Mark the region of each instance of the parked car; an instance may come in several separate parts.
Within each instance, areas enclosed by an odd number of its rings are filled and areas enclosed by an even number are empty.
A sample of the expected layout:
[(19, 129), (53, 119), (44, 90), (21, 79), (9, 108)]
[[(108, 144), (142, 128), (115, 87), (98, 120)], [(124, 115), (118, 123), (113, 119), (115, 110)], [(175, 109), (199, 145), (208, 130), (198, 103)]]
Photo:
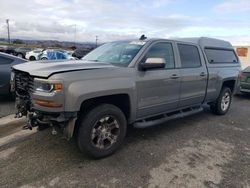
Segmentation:
[(243, 93), (250, 93), (250, 66), (246, 68), (241, 72), (240, 79), (240, 91)]
[(15, 51), (16, 47), (14, 46), (6, 46), (4, 50), (4, 52), (11, 55), (15, 55)]
[(33, 48), (25, 47), (19, 47), (15, 49), (15, 55), (21, 58), (25, 58), (27, 52), (31, 51), (32, 49)]
[(14, 83), (16, 92), (21, 94), (18, 99), (17, 108), (18, 114), (25, 116), (28, 114), (28, 125), (24, 128), (31, 128), (35, 126), (43, 127), (45, 125), (61, 127), (66, 137), (71, 138), (74, 134), (77, 138), (77, 143), (80, 150), (95, 158), (105, 157), (113, 153), (121, 146), (126, 134), (127, 127), (131, 125), (137, 128), (143, 128), (156, 125), (172, 119), (188, 116), (202, 111), (204, 103), (210, 105), (212, 112), (219, 115), (223, 115), (227, 113), (231, 105), (232, 95), (238, 82), (238, 77), (241, 67), (232, 45), (228, 42), (209, 38), (192, 38), (173, 40), (159, 39), (127, 41), (119, 41), (104, 44), (91, 52), (82, 59), (74, 63), (68, 61), (46, 63), (27, 63), (14, 66), (13, 71), (15, 75)]
[(45, 49), (38, 49), (40, 48), (27, 52), (25, 58), (31, 61), (38, 60), (39, 60), (39, 56), (42, 54)]
[(22, 63), (27, 62), (26, 60), (19, 58), (15, 56), (0, 52), (0, 95), (5, 95), (10, 93), (10, 86), (11, 68), (14, 64), (15, 65)]
[(72, 56), (77, 58), (80, 59), (82, 58), (87, 54), (95, 48), (78, 47), (80, 48), (75, 49), (72, 55)]
[(62, 59), (67, 60), (72, 60), (76, 58), (72, 57), (72, 55), (66, 51), (60, 50), (45, 50), (39, 55), (39, 59), (42, 60), (64, 60)]
[(0, 45), (0, 52), (5, 52), (5, 50), (6, 46), (4, 46)]

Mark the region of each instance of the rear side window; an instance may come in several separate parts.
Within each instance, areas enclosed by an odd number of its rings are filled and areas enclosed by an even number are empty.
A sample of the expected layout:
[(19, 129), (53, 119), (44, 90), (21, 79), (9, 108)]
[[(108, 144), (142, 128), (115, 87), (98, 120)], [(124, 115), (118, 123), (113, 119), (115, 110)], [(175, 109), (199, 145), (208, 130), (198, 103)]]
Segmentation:
[(178, 44), (178, 48), (180, 56), (181, 62), (181, 63), (182, 68), (194, 68), (199, 67), (201, 66), (201, 62), (199, 52), (197, 47), (192, 45), (180, 44)]
[(10, 64), (14, 61), (13, 60), (9, 58), (3, 57), (0, 56), (0, 65), (6, 64)]
[(233, 50), (218, 49), (214, 49), (206, 48), (205, 51), (207, 58), (209, 63), (237, 63), (238, 61), (238, 60)]

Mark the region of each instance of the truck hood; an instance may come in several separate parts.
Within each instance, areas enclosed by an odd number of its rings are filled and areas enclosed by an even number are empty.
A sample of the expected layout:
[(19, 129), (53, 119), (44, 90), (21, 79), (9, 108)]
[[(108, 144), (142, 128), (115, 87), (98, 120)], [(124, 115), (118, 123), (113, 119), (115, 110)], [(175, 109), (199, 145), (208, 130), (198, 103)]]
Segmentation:
[(67, 60), (65, 61), (59, 60), (55, 61), (39, 61), (29, 62), (17, 65), (14, 66), (13, 69), (29, 73), (31, 76), (48, 78), (49, 77), (54, 74), (58, 73), (74, 71), (83, 70), (97, 69), (104, 68), (109, 68), (114, 67), (113, 65), (105, 63), (93, 62), (81, 60)]

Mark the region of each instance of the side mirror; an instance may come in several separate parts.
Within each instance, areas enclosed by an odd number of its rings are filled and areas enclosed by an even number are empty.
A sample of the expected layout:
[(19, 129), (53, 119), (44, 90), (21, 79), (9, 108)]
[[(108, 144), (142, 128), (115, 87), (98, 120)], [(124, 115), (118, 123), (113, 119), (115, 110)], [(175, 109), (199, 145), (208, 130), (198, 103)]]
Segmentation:
[(147, 58), (145, 62), (146, 63), (140, 63), (139, 66), (139, 70), (141, 71), (145, 71), (151, 69), (155, 69), (164, 68), (166, 63), (165, 59), (161, 58)]

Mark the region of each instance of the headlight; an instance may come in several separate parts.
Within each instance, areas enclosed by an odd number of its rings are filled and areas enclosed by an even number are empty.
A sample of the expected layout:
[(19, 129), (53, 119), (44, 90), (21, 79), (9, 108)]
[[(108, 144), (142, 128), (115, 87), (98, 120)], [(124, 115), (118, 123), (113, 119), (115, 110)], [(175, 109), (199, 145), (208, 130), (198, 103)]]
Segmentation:
[(34, 86), (35, 91), (45, 92), (49, 93), (49, 92), (61, 90), (63, 86), (62, 83), (52, 83), (40, 82), (36, 82), (35, 81)]

